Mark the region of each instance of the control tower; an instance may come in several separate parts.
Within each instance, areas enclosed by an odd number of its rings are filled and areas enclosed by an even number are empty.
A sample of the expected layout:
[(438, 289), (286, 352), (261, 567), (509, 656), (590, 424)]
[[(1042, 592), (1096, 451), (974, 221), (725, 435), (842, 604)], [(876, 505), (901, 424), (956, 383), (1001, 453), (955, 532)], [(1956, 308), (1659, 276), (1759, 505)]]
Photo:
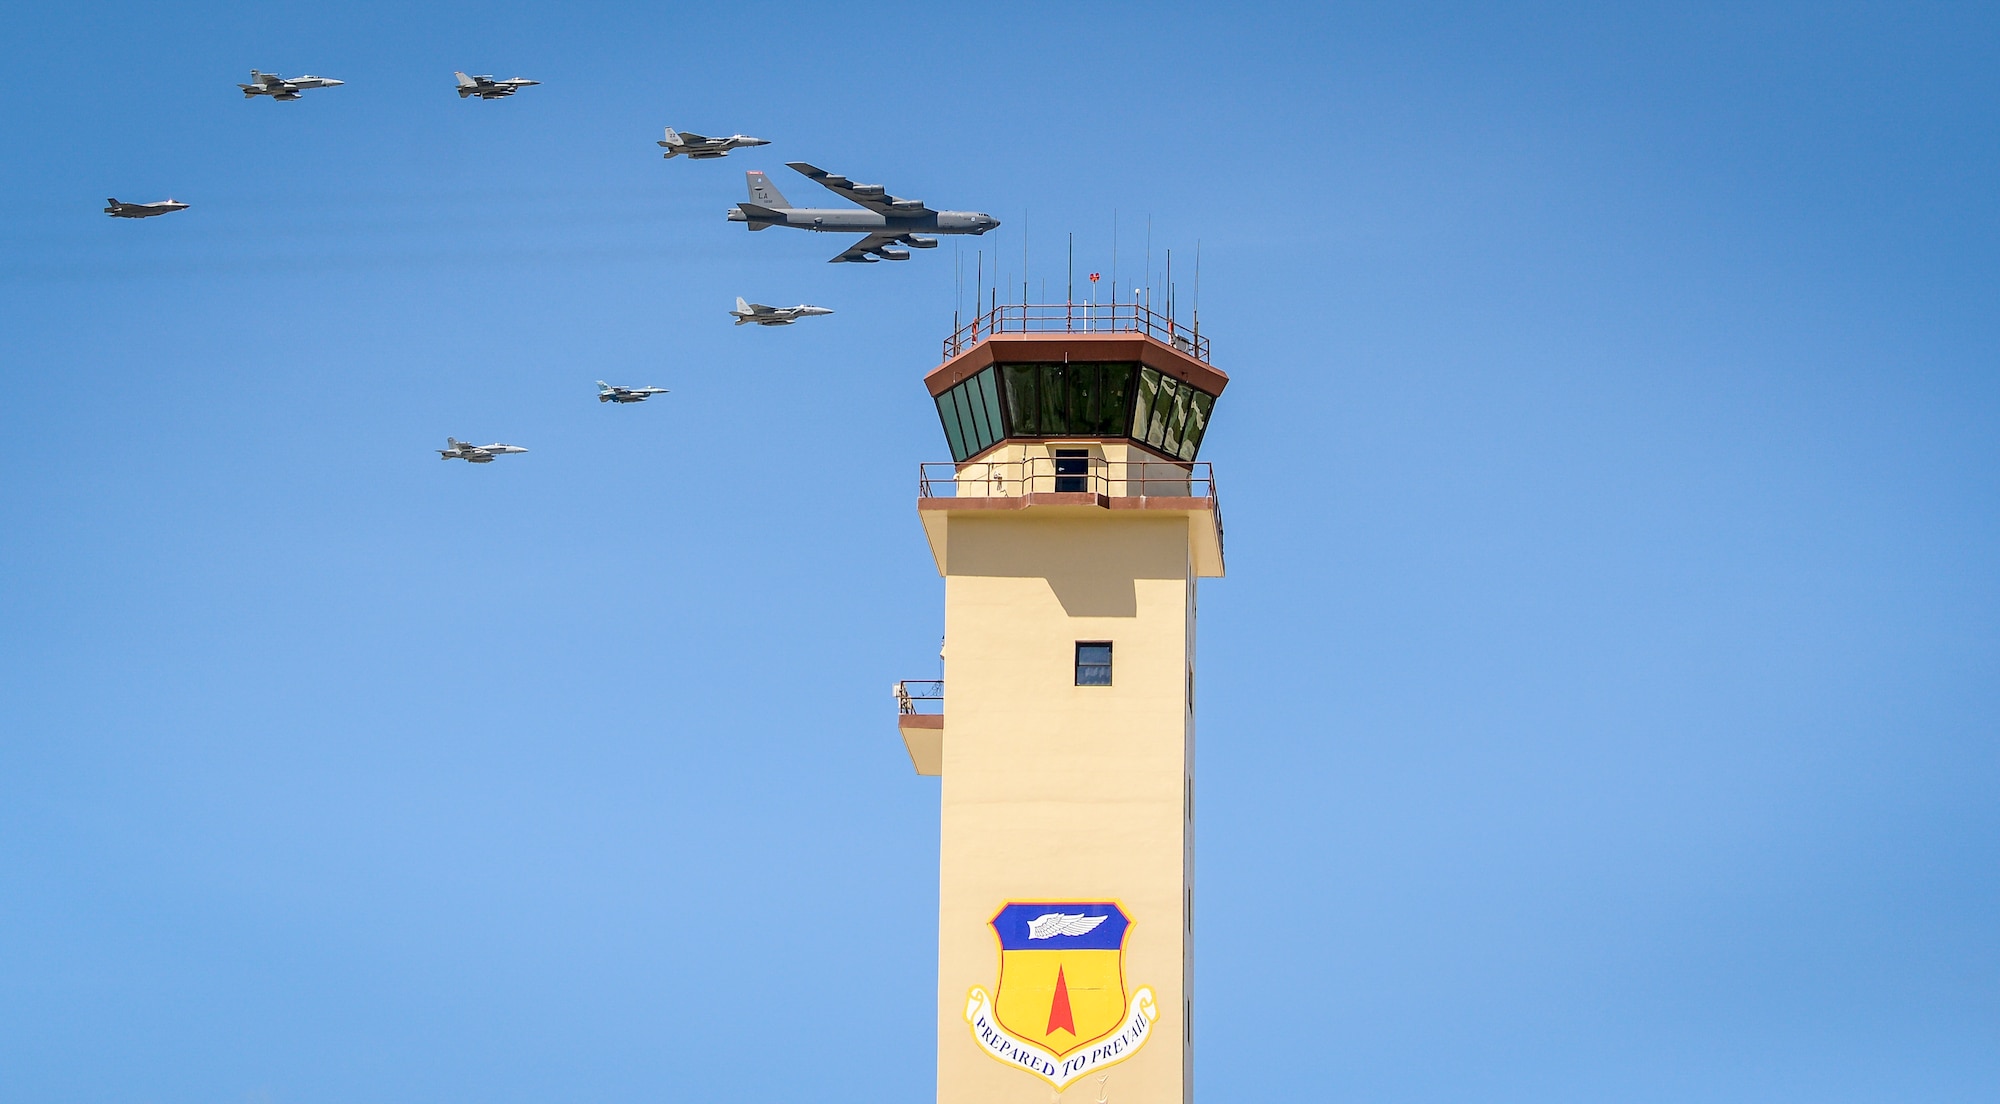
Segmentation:
[(942, 364), (926, 375), (953, 459), (921, 467), (918, 512), (945, 587), (944, 680), (898, 684), (899, 726), (917, 774), (941, 776), (937, 1098), (940, 1104), (1044, 1104), (1052, 1086), (1079, 1101), (1169, 1102), (1191, 1100), (1196, 579), (1223, 575), (1223, 531), (1210, 465), (1195, 458), (1227, 376), (1210, 365), (1206, 340), (1142, 305), (999, 306), (947, 339)]

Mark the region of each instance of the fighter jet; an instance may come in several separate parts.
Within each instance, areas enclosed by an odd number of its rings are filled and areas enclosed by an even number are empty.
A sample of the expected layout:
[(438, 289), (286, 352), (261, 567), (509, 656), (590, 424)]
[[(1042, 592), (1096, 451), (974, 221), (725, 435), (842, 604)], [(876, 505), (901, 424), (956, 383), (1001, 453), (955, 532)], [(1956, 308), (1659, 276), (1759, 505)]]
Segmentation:
[(253, 83), (238, 85), (247, 99), (266, 94), (276, 100), (285, 101), (298, 100), (303, 90), (341, 86), (344, 81), (308, 75), (288, 79), (275, 74), (266, 74), (254, 69), (251, 73)]
[(804, 162), (792, 162), (787, 165), (861, 207), (865, 210), (793, 208), (760, 171), (747, 172), (750, 202), (730, 208), (728, 220), (747, 223), (750, 231), (759, 231), (771, 226), (785, 226), (823, 232), (864, 232), (867, 236), (830, 260), (834, 262), (874, 263), (877, 259), (906, 260), (911, 254), (893, 242), (918, 248), (936, 248), (938, 239), (920, 233), (981, 235), (999, 225), (999, 220), (981, 212), (933, 211), (920, 200), (898, 198), (887, 193), (882, 185), (858, 184)]
[(458, 441), (454, 438), (448, 437), (448, 449), (438, 450), (442, 459), (447, 460), (457, 458), (476, 464), (491, 463), (498, 455), (528, 452), (527, 448), (498, 443), (482, 446), (478, 446)]
[(656, 143), (667, 151), (662, 157), (669, 159), (685, 154), (692, 159), (713, 159), (725, 157), (731, 149), (769, 145), (768, 140), (737, 134), (728, 137), (710, 138), (691, 132), (680, 132), (669, 126), (665, 128), (665, 140)]
[(191, 205), (171, 199), (150, 203), (126, 203), (113, 198), (107, 198), (108, 205), (103, 211), (112, 217), (137, 219), (157, 216), (187, 209)]
[(614, 386), (600, 380), (597, 384), (600, 390), (598, 397), (600, 402), (613, 402), (622, 404), (642, 402), (654, 394), (670, 393), (668, 389), (654, 387), (630, 388)]
[(730, 313), (736, 318), (735, 325), (754, 323), (761, 326), (791, 325), (802, 317), (829, 315), (835, 312), (828, 308), (803, 304), (792, 307), (775, 307), (747, 302), (738, 296), (736, 309)]
[(473, 95), (486, 100), (511, 96), (521, 88), (538, 85), (539, 81), (516, 77), (497, 81), (490, 75), (469, 76), (463, 72), (455, 72), (458, 96), (463, 99)]

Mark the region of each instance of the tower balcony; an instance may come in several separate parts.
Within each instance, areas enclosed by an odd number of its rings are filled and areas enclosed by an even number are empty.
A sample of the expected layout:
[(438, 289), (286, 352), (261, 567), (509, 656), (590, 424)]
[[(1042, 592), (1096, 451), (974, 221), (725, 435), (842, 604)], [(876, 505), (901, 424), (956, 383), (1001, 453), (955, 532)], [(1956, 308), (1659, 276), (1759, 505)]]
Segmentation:
[(1191, 326), (1177, 322), (1170, 314), (1156, 313), (1141, 302), (1086, 303), (1069, 302), (1042, 304), (1002, 304), (958, 327), (944, 342), (942, 360), (950, 361), (985, 340), (1002, 334), (1087, 335), (1135, 334), (1148, 337), (1204, 364), (1210, 363), (1210, 344), (1200, 333), (1198, 320)]
[(1196, 576), (1217, 577), (1224, 574), (1224, 531), (1212, 468), (1207, 462), (1165, 460), (1126, 441), (1052, 442), (1011, 442), (989, 453), (989, 460), (920, 464), (918, 509), (940, 573), (945, 569), (951, 518), (999, 512), (1029, 511), (1042, 516), (1185, 517), (1188, 523), (1191, 563)]
[(943, 682), (939, 680), (902, 680), (892, 687), (898, 710), (898, 727), (915, 770), (920, 775), (939, 776), (942, 772), (943, 723)]

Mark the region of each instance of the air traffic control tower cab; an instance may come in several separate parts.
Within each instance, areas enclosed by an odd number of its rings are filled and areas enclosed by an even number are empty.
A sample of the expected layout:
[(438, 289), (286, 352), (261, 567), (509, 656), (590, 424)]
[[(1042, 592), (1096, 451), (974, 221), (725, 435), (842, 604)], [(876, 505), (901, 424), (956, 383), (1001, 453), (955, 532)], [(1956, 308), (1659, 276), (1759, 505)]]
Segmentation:
[(1206, 340), (1139, 305), (1002, 305), (952, 336), (927, 380), (952, 460), (921, 466), (918, 511), (945, 589), (944, 680), (898, 684), (898, 724), (917, 774), (941, 776), (937, 1098), (943, 1104), (1025, 1104), (1045, 1089), (1089, 1085), (1092, 1099), (1191, 1100), (1195, 634), (1197, 579), (1223, 575), (1223, 532), (1210, 465), (1196, 458), (1228, 376), (1211, 366)]

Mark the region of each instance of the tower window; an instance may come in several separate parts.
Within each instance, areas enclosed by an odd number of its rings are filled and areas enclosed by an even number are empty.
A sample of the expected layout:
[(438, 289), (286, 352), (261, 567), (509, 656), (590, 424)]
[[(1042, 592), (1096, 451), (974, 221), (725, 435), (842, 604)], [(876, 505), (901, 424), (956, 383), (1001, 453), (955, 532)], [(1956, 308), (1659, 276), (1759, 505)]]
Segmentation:
[(1112, 684), (1112, 642), (1077, 642), (1076, 648), (1075, 684), (1079, 686), (1108, 686)]
[(1053, 450), (1055, 471), (1054, 488), (1057, 493), (1085, 493), (1090, 490), (1088, 474), (1089, 470), (1089, 450), (1080, 448), (1076, 449), (1057, 448)]

